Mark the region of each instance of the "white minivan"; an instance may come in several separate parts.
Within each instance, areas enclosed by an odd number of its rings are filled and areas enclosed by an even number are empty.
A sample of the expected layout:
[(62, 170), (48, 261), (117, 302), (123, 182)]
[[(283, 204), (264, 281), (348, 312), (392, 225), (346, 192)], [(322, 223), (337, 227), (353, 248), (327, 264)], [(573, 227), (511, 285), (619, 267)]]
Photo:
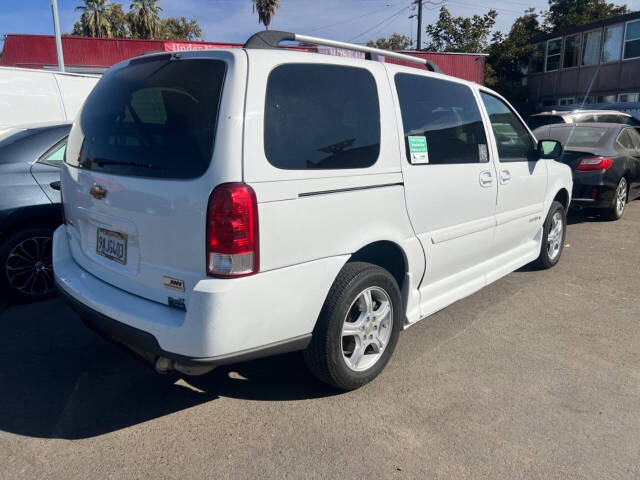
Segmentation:
[(152, 362), (158, 371), (176, 370), (188, 374), (200, 374), (218, 365), (302, 349), (311, 372), (340, 389), (355, 389), (376, 377), (388, 362), (401, 330), (530, 262), (548, 269), (561, 257), (572, 182), (571, 169), (555, 160), (563, 149), (555, 140), (538, 143), (511, 105), (489, 89), (435, 72), (382, 62), (276, 48), (281, 39), (351, 48), (425, 64), (422, 59), (283, 32), (264, 32), (251, 37), (244, 49), (152, 54), (126, 61), (109, 69), (88, 98), (70, 134), (61, 180), (65, 222), (54, 234), (53, 265), (59, 290), (92, 329), (125, 345)]

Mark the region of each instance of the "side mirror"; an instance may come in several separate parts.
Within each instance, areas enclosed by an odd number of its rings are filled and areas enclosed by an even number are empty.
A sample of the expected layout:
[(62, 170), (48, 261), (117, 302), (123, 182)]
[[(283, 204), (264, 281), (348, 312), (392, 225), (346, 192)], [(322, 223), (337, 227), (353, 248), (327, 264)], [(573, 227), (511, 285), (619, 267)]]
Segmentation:
[(539, 159), (551, 159), (553, 160), (558, 159), (562, 156), (563, 152), (563, 148), (560, 142), (553, 140), (542, 140), (538, 142), (537, 151)]

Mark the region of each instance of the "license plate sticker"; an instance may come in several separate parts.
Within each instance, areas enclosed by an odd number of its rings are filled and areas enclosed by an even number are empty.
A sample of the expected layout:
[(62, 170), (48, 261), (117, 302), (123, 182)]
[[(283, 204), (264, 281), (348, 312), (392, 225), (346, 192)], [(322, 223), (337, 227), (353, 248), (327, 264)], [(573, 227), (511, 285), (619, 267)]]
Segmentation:
[(116, 262), (125, 265), (126, 263), (127, 239), (127, 235), (117, 232), (99, 228), (97, 230), (97, 239), (96, 250), (97, 254)]

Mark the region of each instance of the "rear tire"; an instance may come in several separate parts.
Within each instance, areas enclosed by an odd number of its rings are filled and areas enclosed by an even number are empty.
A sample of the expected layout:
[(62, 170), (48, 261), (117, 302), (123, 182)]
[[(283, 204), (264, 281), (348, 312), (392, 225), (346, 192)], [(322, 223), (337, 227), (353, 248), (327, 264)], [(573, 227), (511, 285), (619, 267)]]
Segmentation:
[(386, 270), (373, 264), (362, 262), (350, 262), (345, 265), (336, 278), (325, 301), (314, 331), (310, 345), (304, 353), (306, 363), (311, 372), (322, 381), (342, 390), (352, 390), (360, 387), (371, 381), (384, 369), (394, 350), (402, 327), (403, 311), (400, 291), (394, 277)]
[(556, 265), (562, 255), (566, 233), (566, 211), (561, 203), (554, 201), (551, 206), (543, 226), (543, 231), (541, 249), (538, 259), (534, 262), (539, 269), (549, 269)]
[(57, 293), (53, 277), (52, 258), (52, 240), (53, 230), (45, 228), (32, 228), (19, 231), (11, 235), (5, 240), (0, 248), (0, 286), (8, 299), (17, 300), (41, 300), (53, 297)]
[(614, 193), (614, 197), (612, 201), (612, 205), (605, 211), (605, 217), (610, 220), (614, 221), (618, 220), (623, 216), (626, 205), (628, 201), (629, 191), (628, 184), (625, 177), (622, 177)]

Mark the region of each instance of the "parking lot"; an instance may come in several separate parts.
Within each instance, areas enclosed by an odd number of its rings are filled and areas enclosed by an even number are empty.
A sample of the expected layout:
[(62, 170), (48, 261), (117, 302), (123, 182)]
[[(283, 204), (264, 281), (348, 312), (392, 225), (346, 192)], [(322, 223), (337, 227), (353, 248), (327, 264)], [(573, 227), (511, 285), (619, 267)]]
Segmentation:
[(622, 221), (610, 222), (571, 216), (564, 255), (558, 267), (544, 272), (520, 270), (407, 330), (402, 336), (389, 366), (376, 381), (355, 392), (338, 394), (310, 378), (297, 353), (220, 369), (203, 377), (183, 379), (158, 375), (117, 347), (93, 335), (59, 299), (39, 304), (3, 306), (0, 315), (0, 478), (24, 477), (55, 478), (163, 478), (218, 477), (436, 478), (637, 478), (640, 474), (640, 274), (640, 201), (630, 203)]

